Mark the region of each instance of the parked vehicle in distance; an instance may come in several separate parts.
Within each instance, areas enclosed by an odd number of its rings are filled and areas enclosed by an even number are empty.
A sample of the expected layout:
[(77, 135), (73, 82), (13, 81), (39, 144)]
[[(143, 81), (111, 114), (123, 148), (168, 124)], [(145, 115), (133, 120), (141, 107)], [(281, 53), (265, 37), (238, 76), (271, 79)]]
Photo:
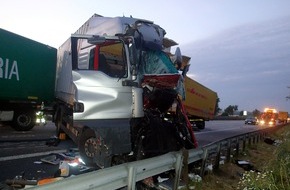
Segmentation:
[(287, 123), (288, 121), (288, 112), (284, 111), (279, 111), (278, 114), (278, 122), (281, 123)]
[(265, 108), (264, 111), (259, 118), (259, 123), (260, 125), (264, 125), (275, 126), (276, 124), (276, 122), (278, 118), (277, 110), (273, 108)]
[(259, 122), (257, 118), (253, 117), (249, 117), (245, 119), (245, 124), (253, 125), (257, 125)]

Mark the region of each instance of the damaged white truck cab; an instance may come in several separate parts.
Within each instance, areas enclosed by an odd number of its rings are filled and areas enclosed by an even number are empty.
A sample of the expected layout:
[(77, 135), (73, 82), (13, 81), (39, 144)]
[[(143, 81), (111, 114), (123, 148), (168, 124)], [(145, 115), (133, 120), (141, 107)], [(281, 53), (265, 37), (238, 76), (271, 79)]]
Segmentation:
[[(108, 18), (97, 15), (93, 15), (89, 20), (58, 49), (56, 87), (56, 96), (63, 104), (57, 104), (55, 119), (58, 133), (64, 132), (74, 141), (78, 144), (81, 154), (87, 163), (93, 163), (100, 167), (105, 167), (125, 161), (140, 159), (176, 150), (182, 147), (193, 148), (196, 144), (192, 130), (183, 124), (175, 118), (165, 122), (164, 115), (171, 105), (178, 100), (178, 81), (180, 76), (172, 61), (162, 49), (165, 30), (149, 21), (125, 17)], [(131, 157), (127, 155), (133, 151), (135, 155)], [(149, 141), (157, 144), (151, 146)]]

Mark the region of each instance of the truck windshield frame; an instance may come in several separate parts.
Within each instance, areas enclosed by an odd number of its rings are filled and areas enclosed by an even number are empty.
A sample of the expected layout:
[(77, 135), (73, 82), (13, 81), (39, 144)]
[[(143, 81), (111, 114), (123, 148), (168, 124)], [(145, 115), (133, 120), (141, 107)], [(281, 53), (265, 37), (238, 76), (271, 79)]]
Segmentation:
[(98, 71), (102, 72), (111, 77), (116, 78), (128, 78), (128, 70), (126, 54), (125, 45), (123, 41), (118, 39), (105, 39), (104, 43), (100, 43), (95, 45), (88, 43), (87, 39), (78, 39), (75, 45), (77, 46), (76, 50), (77, 54), (77, 57), (73, 58), (77, 60), (75, 65), (74, 70), (79, 70)]
[(94, 71), (98, 71), (102, 72), (111, 77), (116, 78), (128, 78), (128, 70), (127, 59), (126, 55), (125, 44), (122, 40), (114, 38), (106, 38), (103, 43), (98, 43), (94, 45), (88, 42), (89, 37), (86, 36), (82, 37), (71, 37), (72, 49), (72, 66), (73, 70)]

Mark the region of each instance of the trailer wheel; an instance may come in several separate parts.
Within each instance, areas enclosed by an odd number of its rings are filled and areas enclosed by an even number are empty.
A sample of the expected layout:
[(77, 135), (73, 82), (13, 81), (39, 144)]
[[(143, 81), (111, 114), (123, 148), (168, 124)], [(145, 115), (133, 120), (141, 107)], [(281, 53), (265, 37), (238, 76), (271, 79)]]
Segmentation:
[(14, 112), (14, 115), (12, 123), (12, 128), (13, 128), (18, 131), (28, 131), (32, 129), (35, 125), (36, 121), (36, 116), (35, 112), (31, 111), (18, 111)]
[(197, 123), (198, 129), (205, 129), (205, 122), (203, 121), (198, 121)]
[(78, 146), (79, 146), (80, 155), (83, 160), (86, 164), (87, 165), (91, 166), (95, 166), (94, 159), (96, 153), (98, 148), (98, 146), (95, 139), (96, 137), (94, 131), (90, 129), (86, 129), (81, 135), (80, 137)]

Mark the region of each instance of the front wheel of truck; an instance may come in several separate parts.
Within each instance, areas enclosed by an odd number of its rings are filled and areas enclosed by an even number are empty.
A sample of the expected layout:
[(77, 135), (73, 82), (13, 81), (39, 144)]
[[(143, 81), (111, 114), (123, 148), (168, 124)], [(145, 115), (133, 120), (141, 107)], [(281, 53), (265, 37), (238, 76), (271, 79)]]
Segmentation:
[(32, 129), (35, 126), (36, 122), (36, 116), (35, 112), (31, 111), (15, 111), (14, 114), (12, 123), (11, 127), (18, 131), (28, 131)]
[(82, 158), (86, 165), (92, 166), (96, 165), (94, 163), (94, 158), (97, 151), (98, 146), (97, 145), (95, 142), (95, 138), (96, 138), (94, 131), (90, 129), (85, 129), (83, 133), (81, 135), (79, 141), (79, 145), (78, 143), (81, 158)]

